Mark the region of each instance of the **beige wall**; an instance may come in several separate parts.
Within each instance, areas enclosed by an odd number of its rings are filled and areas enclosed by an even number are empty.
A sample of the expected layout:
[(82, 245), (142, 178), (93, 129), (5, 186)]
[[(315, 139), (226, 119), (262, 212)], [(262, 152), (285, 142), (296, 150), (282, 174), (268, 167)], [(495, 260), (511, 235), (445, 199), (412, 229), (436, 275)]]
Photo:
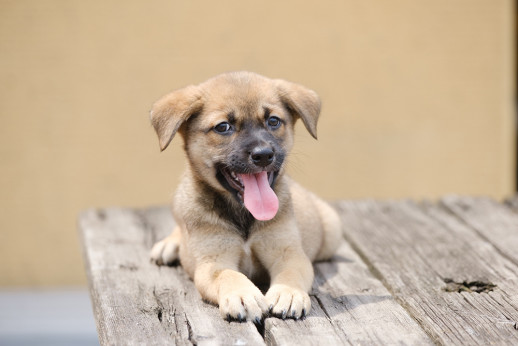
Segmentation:
[(162, 155), (146, 115), (153, 101), (170, 90), (201, 81), (220, 72), (245, 69), (302, 83), (320, 93), (324, 104), (317, 143), (299, 126), (295, 152), (291, 159), (291, 175), (326, 198), (434, 198), (446, 193), (483, 194), (499, 198), (513, 194), (514, 152), (513, 2), (509, 0), (411, 0), (317, 1), (138, 1), (0, 0), (0, 285), (38, 285), (81, 284), (85, 282), (76, 232), (76, 214), (85, 207), (120, 206), (145, 206), (167, 203), (184, 163), (179, 139)]

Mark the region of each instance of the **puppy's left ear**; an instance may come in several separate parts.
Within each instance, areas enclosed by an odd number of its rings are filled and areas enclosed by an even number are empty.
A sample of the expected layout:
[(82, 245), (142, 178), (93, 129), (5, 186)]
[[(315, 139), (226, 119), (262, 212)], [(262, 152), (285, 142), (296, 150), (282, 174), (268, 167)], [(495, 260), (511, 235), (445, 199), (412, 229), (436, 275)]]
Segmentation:
[(155, 102), (150, 113), (150, 120), (158, 136), (161, 151), (165, 150), (181, 126), (188, 118), (202, 109), (203, 105), (200, 91), (198, 86), (189, 86), (170, 93)]
[(300, 85), (283, 80), (276, 80), (277, 88), (278, 88), (281, 101), (292, 115), (301, 119), (309, 133), (317, 140), (317, 123), (321, 108), (321, 102), (319, 97), (314, 91)]

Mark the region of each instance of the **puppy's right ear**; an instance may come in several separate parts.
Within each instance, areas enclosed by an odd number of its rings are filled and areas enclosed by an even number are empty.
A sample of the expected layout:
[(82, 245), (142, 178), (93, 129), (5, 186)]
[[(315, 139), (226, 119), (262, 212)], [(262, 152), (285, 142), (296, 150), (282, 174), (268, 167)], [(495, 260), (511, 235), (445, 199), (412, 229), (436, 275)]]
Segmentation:
[(189, 86), (170, 93), (155, 102), (150, 113), (150, 120), (158, 136), (161, 151), (165, 150), (182, 124), (192, 115), (200, 111), (203, 106), (200, 90), (197, 86)]

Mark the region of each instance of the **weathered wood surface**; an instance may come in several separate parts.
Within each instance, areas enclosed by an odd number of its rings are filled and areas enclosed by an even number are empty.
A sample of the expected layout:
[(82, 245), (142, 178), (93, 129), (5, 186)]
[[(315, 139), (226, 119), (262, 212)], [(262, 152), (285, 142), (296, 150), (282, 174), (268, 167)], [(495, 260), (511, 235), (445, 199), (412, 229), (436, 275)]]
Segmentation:
[[(207, 304), (200, 304), (200, 296), (181, 268), (159, 267), (149, 262), (149, 250), (155, 239), (156, 234), (166, 235), (171, 226), (171, 219), (164, 216), (160, 209), (152, 209), (146, 212), (126, 209), (106, 209), (86, 212), (81, 216), (79, 224), (83, 238), (84, 251), (91, 294), (100, 341), (102, 345), (169, 344), (189, 345), (194, 344), (243, 344), (252, 345), (265, 344), (252, 323), (230, 324), (221, 319), (217, 310)], [(149, 225), (145, 215), (153, 215), (154, 223)]]
[(149, 251), (154, 241), (167, 235), (173, 227), (173, 221), (168, 208), (156, 208), (147, 210), (109, 209), (98, 211), (91, 210), (81, 216), (80, 223), (89, 280), (100, 339), (102, 344), (244, 344), (267, 344), (288, 345), (296, 343), (304, 345), (363, 344), (431, 344), (430, 339), (410, 316), (394, 299), (379, 280), (375, 279), (355, 252), (345, 242), (333, 261), (315, 264), (316, 277), (311, 295), (312, 301), (312, 311), (304, 321), (282, 320), (267, 317), (264, 324), (264, 330), (259, 330), (251, 323), (226, 322), (220, 316), (217, 308), (202, 302), (193, 284), (180, 267), (157, 267), (149, 262)]
[(435, 204), (406, 201), (389, 202), (369, 201), (343, 201), (336, 203), (344, 222), (344, 235), (347, 240), (332, 261), (315, 264), (315, 279), (311, 293), (312, 311), (306, 320), (298, 321), (267, 318), (259, 329), (252, 323), (225, 322), (220, 316), (217, 307), (202, 302), (192, 282), (180, 267), (158, 267), (149, 262), (149, 250), (155, 241), (169, 234), (174, 223), (167, 207), (138, 210), (117, 208), (87, 211), (80, 216), (79, 225), (93, 305), (101, 344), (186, 344), (250, 345), (263, 344), (290, 345), (381, 344), (437, 344), (454, 345), (489, 344), (518, 344), (518, 269), (514, 247), (518, 231), (518, 214), (513, 201), (506, 205), (486, 199), (448, 197)]
[[(341, 201), (338, 206), (345, 225), (344, 234), (358, 252), (401, 305), (405, 307), (434, 341), (440, 344), (478, 345), (499, 344), (505, 345), (518, 344), (518, 266), (511, 260), (512, 254), (504, 255), (506, 239), (510, 242), (514, 240), (518, 230), (515, 226), (518, 216), (509, 209), (503, 210), (504, 206), (495, 204), (491, 207), (485, 199), (467, 199), (450, 197), (439, 204), (423, 203), (418, 204), (410, 201), (388, 202), (371, 201), (351, 202)], [(476, 223), (466, 215), (468, 202), (471, 206), (484, 205), (487, 209), (477, 207), (477, 230), (469, 226)], [(505, 216), (505, 223), (493, 214), (496, 208)], [(501, 239), (495, 240), (491, 232), (495, 232)], [(497, 243), (504, 247), (500, 250), (494, 247)]]
[(512, 210), (514, 204), (518, 203), (518, 198), (514, 200), (510, 200), (507, 204), (501, 204), (488, 198), (461, 198), (454, 196), (442, 199), (442, 204), (461, 219), (465, 223), (471, 227), (484, 239), (492, 244), (505, 256), (518, 266), (518, 220), (516, 212), (518, 209)]

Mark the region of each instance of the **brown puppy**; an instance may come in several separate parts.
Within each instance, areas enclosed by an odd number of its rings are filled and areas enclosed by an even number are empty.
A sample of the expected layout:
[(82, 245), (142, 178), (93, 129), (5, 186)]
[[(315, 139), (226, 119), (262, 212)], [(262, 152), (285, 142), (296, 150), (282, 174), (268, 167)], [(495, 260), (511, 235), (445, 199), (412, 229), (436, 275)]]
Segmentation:
[[(302, 86), (282, 80), (273, 80), (250, 72), (239, 72), (220, 75), (196, 86), (189, 86), (166, 95), (155, 103), (151, 112), (151, 121), (158, 135), (161, 149), (165, 149), (177, 132), (182, 135), (188, 160), (187, 169), (174, 197), (173, 212), (177, 225), (170, 236), (159, 242), (152, 248), (151, 257), (158, 264), (170, 264), (179, 259), (183, 267), (193, 280), (203, 299), (218, 305), (223, 318), (260, 322), (266, 312), (282, 318), (301, 318), (310, 311), (310, 299), (308, 295), (313, 279), (312, 261), (328, 259), (333, 255), (341, 240), (339, 217), (329, 205), (297, 184), (284, 174), (286, 157), (292, 147), (295, 120), (301, 119), (309, 133), (316, 138), (316, 127), (320, 109), (320, 101), (316, 93)], [(251, 282), (270, 277), (270, 287), (265, 295)]]

